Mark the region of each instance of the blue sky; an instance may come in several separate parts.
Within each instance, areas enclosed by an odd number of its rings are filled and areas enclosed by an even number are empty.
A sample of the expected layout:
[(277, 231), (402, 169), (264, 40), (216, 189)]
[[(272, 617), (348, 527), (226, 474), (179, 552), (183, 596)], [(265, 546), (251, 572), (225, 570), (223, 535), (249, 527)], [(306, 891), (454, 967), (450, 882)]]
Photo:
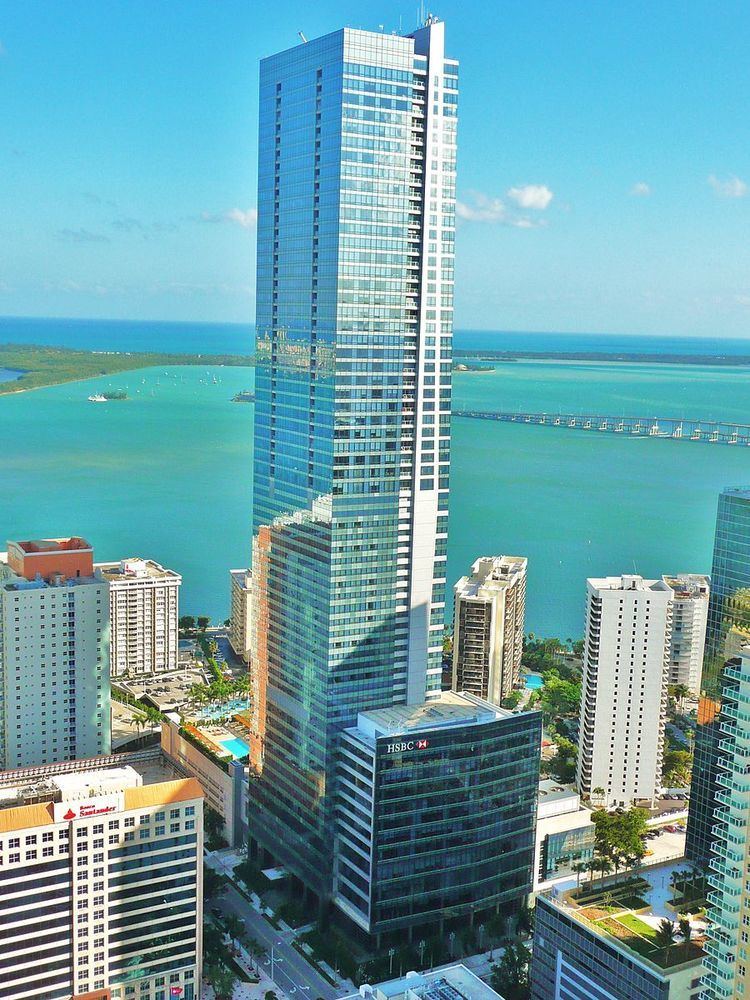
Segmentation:
[[(742, 0), (623, 3), (510, 0), (487, 4), (447, 0), (434, 10), (446, 21), (449, 51), (461, 61), (456, 312), (458, 328), (750, 337), (750, 118), (748, 114), (750, 5)], [(298, 29), (315, 38), (342, 25), (412, 29), (417, 3), (322, 2), (97, 0), (0, 0), (0, 314), (249, 321), (253, 316), (258, 59), (296, 43)]]

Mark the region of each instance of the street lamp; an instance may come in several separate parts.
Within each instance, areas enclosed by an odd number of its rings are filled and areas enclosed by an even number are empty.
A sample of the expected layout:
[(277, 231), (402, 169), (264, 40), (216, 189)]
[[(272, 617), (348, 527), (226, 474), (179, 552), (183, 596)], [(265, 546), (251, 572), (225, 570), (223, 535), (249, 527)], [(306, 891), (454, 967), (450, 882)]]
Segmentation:
[(393, 963), (393, 959), (395, 954), (395, 950), (392, 946), (388, 951), (389, 959), (389, 975), (392, 975)]
[(283, 958), (275, 958), (275, 948), (283, 942), (279, 941), (271, 945), (271, 954), (270, 958), (271, 970), (271, 980), (275, 982), (274, 976), (274, 972), (275, 964), (283, 962)]

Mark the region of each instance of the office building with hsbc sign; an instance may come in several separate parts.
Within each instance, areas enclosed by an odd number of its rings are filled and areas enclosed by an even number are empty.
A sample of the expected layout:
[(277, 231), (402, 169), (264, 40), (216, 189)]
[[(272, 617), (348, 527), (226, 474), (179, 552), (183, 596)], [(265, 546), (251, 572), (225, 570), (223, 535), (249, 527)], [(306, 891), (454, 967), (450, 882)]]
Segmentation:
[(489, 919), (494, 913), (516, 911), (531, 890), (541, 728), (539, 712), (512, 714), (471, 695), (445, 691), (440, 699), (417, 706), (401, 706), (359, 714), (358, 725), (343, 732), (337, 761), (334, 904), (380, 948), (391, 940), (420, 939), (435, 932)]

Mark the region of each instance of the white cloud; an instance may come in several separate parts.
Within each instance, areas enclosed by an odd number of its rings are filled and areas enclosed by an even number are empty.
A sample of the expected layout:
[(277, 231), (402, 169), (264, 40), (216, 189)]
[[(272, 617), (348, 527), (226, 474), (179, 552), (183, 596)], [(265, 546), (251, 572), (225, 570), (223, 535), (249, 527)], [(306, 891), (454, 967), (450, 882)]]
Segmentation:
[(229, 222), (239, 225), (243, 228), (248, 229), (255, 229), (257, 222), (257, 209), (251, 208), (245, 210), (235, 207), (220, 213), (215, 213), (203, 212), (200, 217), (203, 222), (218, 223)]
[(252, 208), (245, 210), (237, 208), (231, 208), (225, 215), (228, 221), (234, 222), (247, 229), (255, 228), (257, 221), (257, 209)]
[(708, 184), (712, 187), (716, 194), (723, 197), (734, 198), (744, 197), (748, 191), (748, 184), (736, 176), (731, 176), (724, 180), (720, 179), (713, 174), (708, 177)]
[(474, 205), (459, 201), (456, 204), (456, 213), (458, 217), (467, 221), (482, 222), (491, 222), (505, 223), (507, 215), (506, 207), (499, 198), (491, 198), (481, 193), (477, 192), (472, 194)]
[(513, 210), (508, 208), (501, 198), (489, 196), (480, 192), (470, 192), (471, 202), (456, 201), (456, 213), (459, 221), (487, 223), (524, 229), (542, 228), (546, 226), (546, 220), (520, 215)]
[(643, 181), (639, 181), (633, 185), (630, 191), (631, 195), (639, 197), (648, 197), (653, 192), (649, 184)]
[(528, 184), (520, 187), (511, 187), (507, 192), (507, 196), (519, 206), (524, 209), (545, 210), (551, 202), (554, 196), (553, 192), (545, 185)]

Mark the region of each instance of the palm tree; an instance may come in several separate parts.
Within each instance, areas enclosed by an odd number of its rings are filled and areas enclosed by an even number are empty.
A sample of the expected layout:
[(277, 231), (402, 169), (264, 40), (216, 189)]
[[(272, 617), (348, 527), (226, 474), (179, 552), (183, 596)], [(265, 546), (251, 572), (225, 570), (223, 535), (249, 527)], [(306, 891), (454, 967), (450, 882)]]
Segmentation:
[(660, 922), (654, 938), (654, 941), (658, 948), (664, 950), (665, 954), (665, 964), (669, 965), (669, 954), (676, 941), (676, 935), (675, 926), (672, 921), (667, 918), (663, 918)]
[(680, 916), (678, 920), (678, 925), (680, 933), (684, 940), (686, 946), (691, 942), (691, 923), (689, 917), (685, 916)]
[(580, 890), (581, 877), (583, 873), (589, 870), (590, 864), (588, 861), (580, 860), (573, 863), (571, 867), (577, 878), (577, 890)]
[(228, 913), (225, 918), (225, 924), (226, 930), (232, 939), (241, 942), (246, 936), (244, 923), (235, 913)]

